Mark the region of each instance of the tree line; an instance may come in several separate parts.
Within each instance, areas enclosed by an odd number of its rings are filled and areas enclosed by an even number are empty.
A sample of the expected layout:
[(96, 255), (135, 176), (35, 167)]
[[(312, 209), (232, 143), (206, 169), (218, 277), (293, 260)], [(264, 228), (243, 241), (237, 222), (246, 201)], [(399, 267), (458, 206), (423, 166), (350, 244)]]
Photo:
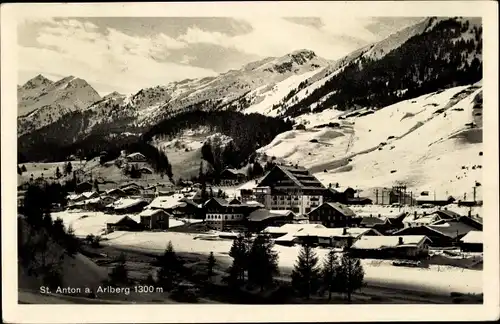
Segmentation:
[(412, 37), (399, 47), (393, 50), (380, 59), (373, 59), (363, 56), (349, 63), (342, 72), (329, 79), (323, 86), (316, 89), (305, 99), (289, 107), (283, 115), (293, 117), (309, 111), (311, 104), (318, 103), (313, 112), (319, 112), (330, 107), (334, 107), (339, 110), (346, 110), (356, 107), (364, 107), (381, 108), (399, 101), (412, 98), (446, 88), (474, 83), (482, 79), (482, 27), (475, 27), (470, 30), (472, 37), (467, 39), (461, 38), (462, 34), (470, 29), (468, 21), (462, 23), (454, 19), (441, 20), (431, 29), (423, 33)]
[(208, 145), (202, 150), (204, 153), (204, 158), (213, 165), (221, 165), (219, 169), (226, 167), (233, 167), (237, 168), (245, 164), (250, 156), (259, 148), (266, 145), (272, 141), (276, 135), (292, 129), (293, 125), (292, 121), (285, 121), (280, 118), (269, 117), (259, 114), (245, 114), (233, 111), (205, 111), (200, 109), (191, 111), (180, 113), (155, 125), (147, 132), (143, 134), (142, 139), (148, 142), (154, 138), (162, 138), (169, 139), (173, 138), (182, 131), (186, 129), (195, 129), (199, 127), (207, 127), (210, 132), (218, 132), (227, 136), (233, 139), (233, 143), (226, 149), (221, 152), (214, 152), (219, 149)]
[(74, 257), (81, 247), (71, 227), (66, 228), (61, 218), (53, 220), (51, 214), (54, 204), (65, 204), (67, 192), (61, 184), (32, 184), (26, 189), (24, 202), (21, 210), (22, 214), (18, 218), (18, 256), (19, 264), (28, 276), (40, 279), (42, 284), (50, 288), (60, 287), (64, 279), (63, 274), (63, 262), (66, 257)]
[[(322, 295), (327, 291), (329, 301), (332, 297), (332, 293), (341, 293), (350, 303), (353, 292), (363, 287), (364, 271), (359, 259), (351, 257), (348, 252), (343, 252), (340, 259), (334, 250), (329, 251), (321, 266), (319, 264), (319, 259), (309, 244), (303, 244), (291, 275), (291, 285), (298, 296), (308, 299), (314, 295)], [(260, 234), (252, 242), (249, 236), (241, 235), (235, 239), (229, 253), (234, 260), (228, 270), (228, 275), (225, 280), (232, 288), (239, 289), (246, 283), (258, 287), (262, 291), (266, 288), (270, 288), (276, 285), (274, 278), (280, 274), (278, 266), (278, 253), (273, 250), (274, 244), (268, 235)]]

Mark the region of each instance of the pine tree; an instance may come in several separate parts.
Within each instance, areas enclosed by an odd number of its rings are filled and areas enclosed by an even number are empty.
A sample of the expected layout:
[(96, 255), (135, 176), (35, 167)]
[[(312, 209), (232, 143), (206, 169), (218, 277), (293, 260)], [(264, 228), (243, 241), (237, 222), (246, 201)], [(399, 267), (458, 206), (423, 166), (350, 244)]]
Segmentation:
[(61, 178), (62, 175), (60, 171), (59, 167), (56, 167), (55, 176), (57, 179)]
[(309, 299), (312, 294), (316, 293), (320, 285), (320, 268), (317, 266), (318, 258), (316, 254), (309, 245), (304, 245), (299, 254), (297, 262), (292, 272), (292, 285), (299, 294)]
[(337, 276), (338, 275), (339, 291), (346, 294), (348, 302), (351, 302), (351, 296), (353, 292), (363, 287), (364, 283), (364, 271), (362, 266), (360, 260), (356, 258), (352, 258), (347, 252), (344, 252), (341, 261)]
[(65, 169), (66, 176), (68, 174), (72, 174), (71, 173), (73, 169), (71, 162), (70, 161), (66, 164)]
[(18, 175), (22, 175), (22, 171), (20, 167), (19, 168), (19, 164), (17, 167), (17, 171)]
[(118, 257), (116, 261), (117, 261), (117, 265), (113, 268), (111, 274), (110, 272), (110, 276), (111, 282), (116, 283), (127, 283), (128, 281), (128, 271), (126, 267), (126, 259), (124, 253), (121, 253)]
[(338, 282), (339, 278), (338, 273), (338, 268), (340, 267), (340, 263), (333, 249), (332, 248), (327, 255), (324, 261), (322, 269), (322, 274), (323, 284), (329, 294), (328, 299), (331, 300), (332, 292), (339, 290), (340, 283)]
[(208, 259), (207, 268), (207, 274), (210, 281), (211, 279), (214, 274), (214, 267), (216, 263), (216, 260), (212, 252), (211, 251)]
[(244, 282), (245, 278), (245, 271), (247, 270), (248, 262), (248, 256), (250, 248), (249, 244), (249, 240), (242, 235), (239, 235), (234, 241), (229, 253), (229, 256), (233, 258), (233, 262), (229, 270), (230, 279), (230, 284), (234, 286), (238, 286)]
[(248, 281), (260, 287), (261, 291), (263, 291), (265, 287), (272, 285), (274, 276), (279, 274), (278, 263), (278, 256), (277, 252), (273, 250), (273, 243), (268, 235), (259, 235), (254, 241), (248, 255)]
[(22, 173), (23, 172), (27, 172), (26, 166), (24, 164), (21, 168)]
[(158, 282), (162, 287), (168, 291), (172, 289), (179, 280), (183, 269), (183, 265), (181, 260), (178, 257), (175, 252), (171, 241), (169, 241), (166, 248), (164, 254), (160, 257), (158, 261), (160, 268), (158, 272)]

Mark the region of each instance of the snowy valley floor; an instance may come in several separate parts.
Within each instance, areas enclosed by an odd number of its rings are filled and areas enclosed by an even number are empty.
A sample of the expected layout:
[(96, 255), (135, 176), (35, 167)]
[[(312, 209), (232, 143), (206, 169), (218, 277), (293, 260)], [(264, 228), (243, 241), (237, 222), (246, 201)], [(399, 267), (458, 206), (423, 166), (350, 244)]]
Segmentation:
[[(66, 211), (52, 214), (54, 218), (61, 217), (66, 227), (73, 226), (76, 235), (82, 238), (89, 234), (102, 235), (101, 249), (94, 251), (95, 255), (86, 256), (109, 271), (115, 257), (122, 251), (131, 256), (131, 260), (127, 259), (127, 267), (131, 267), (130, 273), (143, 279), (155, 271), (150, 264), (152, 256), (162, 254), (170, 240), (173, 244), (175, 251), (199, 268), (207, 261), (209, 253), (213, 252), (217, 260), (219, 270), (222, 274), (231, 263), (231, 259), (228, 254), (233, 241), (220, 239), (214, 240), (203, 239), (201, 234), (174, 232), (185, 223), (179, 220), (171, 220), (172, 231), (160, 232), (123, 232), (119, 231), (104, 235), (103, 231), (110, 220), (121, 216), (104, 214), (99, 212)], [(365, 271), (365, 281), (367, 286), (360, 291), (354, 303), (454, 303), (458, 293), (480, 295), (483, 290), (483, 271), (462, 268), (445, 265), (431, 265), (425, 268), (395, 267), (390, 260), (381, 260), (363, 259), (362, 263)], [(275, 245), (275, 250), (279, 253), (280, 281), (290, 281), (289, 276), (296, 260), (300, 247), (287, 247)], [(173, 301), (163, 296), (150, 296), (144, 300), (144, 296), (126, 300), (137, 302), (163, 302), (168, 303)], [(321, 259), (326, 255), (327, 249), (316, 248), (315, 251)], [(222, 300), (215, 298), (213, 302), (234, 303), (230, 300)], [(476, 298), (469, 303), (481, 303), (481, 298)], [(24, 296), (29, 299), (30, 292), (24, 291)], [(212, 297), (199, 302), (212, 302)]]

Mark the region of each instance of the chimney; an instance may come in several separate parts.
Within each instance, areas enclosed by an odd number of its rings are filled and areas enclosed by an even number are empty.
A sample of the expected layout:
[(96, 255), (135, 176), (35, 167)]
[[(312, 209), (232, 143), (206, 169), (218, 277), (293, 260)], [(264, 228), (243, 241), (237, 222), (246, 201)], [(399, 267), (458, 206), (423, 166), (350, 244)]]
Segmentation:
[(471, 216), (471, 211), (469, 208), (468, 215), (469, 219)]
[(403, 243), (403, 239), (404, 238), (400, 237), (398, 239), (398, 245), (402, 245)]
[(344, 226), (342, 235), (347, 235), (347, 228), (345, 227)]
[(332, 184), (330, 182), (328, 187), (331, 188), (332, 186)]

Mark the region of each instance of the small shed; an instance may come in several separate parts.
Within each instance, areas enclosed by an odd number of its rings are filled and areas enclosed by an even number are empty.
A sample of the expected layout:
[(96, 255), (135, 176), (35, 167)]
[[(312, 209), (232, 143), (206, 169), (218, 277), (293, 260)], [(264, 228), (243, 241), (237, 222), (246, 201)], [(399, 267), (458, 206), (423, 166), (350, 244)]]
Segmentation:
[(107, 223), (106, 225), (108, 234), (109, 233), (116, 231), (139, 231), (143, 229), (143, 228), (140, 224), (130, 217), (128, 216), (124, 216), (117, 221), (118, 222), (112, 223)]
[(462, 251), (467, 252), (483, 252), (483, 236), (482, 231), (477, 231), (475, 230), (470, 232), (460, 239), (460, 246)]

